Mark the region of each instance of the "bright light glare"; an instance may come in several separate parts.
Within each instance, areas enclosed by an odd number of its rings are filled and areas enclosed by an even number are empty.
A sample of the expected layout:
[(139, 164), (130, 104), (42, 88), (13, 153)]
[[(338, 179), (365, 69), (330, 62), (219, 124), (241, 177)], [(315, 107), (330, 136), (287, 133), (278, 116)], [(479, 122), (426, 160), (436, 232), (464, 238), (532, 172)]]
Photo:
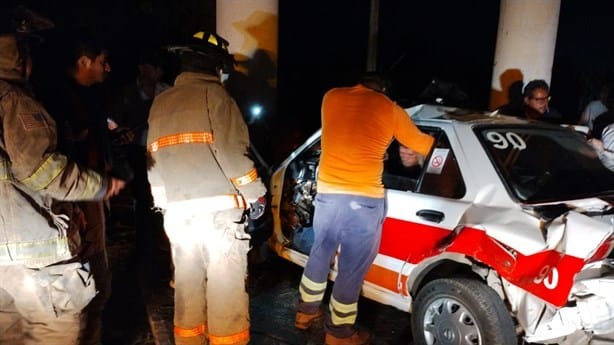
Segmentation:
[(261, 115), (263, 111), (263, 107), (262, 106), (258, 104), (255, 104), (251, 106), (250, 111), (252, 115), (252, 118), (255, 119), (260, 118)]

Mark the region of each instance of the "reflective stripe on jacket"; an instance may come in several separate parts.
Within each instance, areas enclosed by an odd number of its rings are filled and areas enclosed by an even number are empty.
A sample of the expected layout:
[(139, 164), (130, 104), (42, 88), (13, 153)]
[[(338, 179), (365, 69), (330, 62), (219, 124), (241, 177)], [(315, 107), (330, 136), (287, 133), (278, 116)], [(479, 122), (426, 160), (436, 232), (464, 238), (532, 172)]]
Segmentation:
[(266, 190), (255, 170), (253, 161), (248, 157), (249, 133), (238, 106), (220, 83), (216, 76), (190, 72), (183, 72), (177, 78), (174, 86), (155, 98), (150, 112), (148, 138), (148, 148), (155, 162), (149, 173), (149, 177), (152, 187), (164, 187), (168, 202), (178, 201), (236, 193), (235, 186), (249, 202), (265, 194)]
[(56, 146), (56, 130), (54, 121), (40, 104), (31, 96), (29, 92), (18, 85), (0, 79), (0, 115), (2, 120), (0, 130), (0, 212), (0, 265), (22, 264), (31, 267), (40, 267), (73, 258), (78, 250), (73, 244), (80, 241), (74, 239), (75, 234), (61, 226), (63, 220), (50, 212), (54, 200), (101, 200), (105, 193), (107, 181), (95, 172), (82, 169), (62, 155), (55, 152)]

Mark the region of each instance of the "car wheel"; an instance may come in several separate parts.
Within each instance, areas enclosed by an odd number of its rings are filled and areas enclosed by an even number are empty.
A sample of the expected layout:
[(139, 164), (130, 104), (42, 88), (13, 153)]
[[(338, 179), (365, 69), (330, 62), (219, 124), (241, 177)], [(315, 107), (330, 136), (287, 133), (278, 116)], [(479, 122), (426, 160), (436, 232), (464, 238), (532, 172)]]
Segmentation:
[(503, 302), (496, 292), (482, 282), (473, 279), (463, 278), (452, 279), (446, 278), (434, 280), (426, 284), (419, 292), (414, 302), (411, 320), (413, 340), (415, 344), (425, 345), (466, 344), (484, 344), (517, 345), (517, 340), (514, 324)]

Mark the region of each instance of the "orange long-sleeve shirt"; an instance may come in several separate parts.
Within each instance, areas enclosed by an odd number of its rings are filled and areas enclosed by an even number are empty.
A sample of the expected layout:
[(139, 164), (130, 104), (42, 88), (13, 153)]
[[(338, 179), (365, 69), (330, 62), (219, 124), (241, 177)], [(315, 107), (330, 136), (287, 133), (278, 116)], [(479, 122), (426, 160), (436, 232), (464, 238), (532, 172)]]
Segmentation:
[(359, 84), (353, 87), (335, 88), (325, 93), (322, 104), (322, 149), (318, 177), (318, 193), (341, 193), (359, 195), (370, 197), (384, 197), (384, 191), (382, 183), (383, 162), (386, 150), (393, 138), (397, 139), (400, 143), (423, 155), (427, 155), (434, 141), (433, 137), (420, 131), (415, 125), (405, 110), (398, 106), (383, 94)]

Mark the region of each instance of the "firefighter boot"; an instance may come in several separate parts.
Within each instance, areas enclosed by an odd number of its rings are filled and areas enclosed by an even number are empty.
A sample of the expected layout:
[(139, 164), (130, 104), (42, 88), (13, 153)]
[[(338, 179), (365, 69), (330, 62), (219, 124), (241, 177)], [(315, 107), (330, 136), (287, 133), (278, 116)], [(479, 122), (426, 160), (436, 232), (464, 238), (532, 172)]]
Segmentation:
[(358, 330), (350, 336), (345, 338), (340, 338), (333, 335), (327, 332), (325, 336), (325, 345), (367, 345), (371, 343), (372, 339), (370, 332), (366, 331), (360, 331)]
[(306, 330), (310, 328), (313, 324), (322, 319), (323, 315), (322, 311), (318, 310), (316, 313), (310, 314), (298, 311), (296, 314), (295, 323), (295, 327), (302, 330)]

